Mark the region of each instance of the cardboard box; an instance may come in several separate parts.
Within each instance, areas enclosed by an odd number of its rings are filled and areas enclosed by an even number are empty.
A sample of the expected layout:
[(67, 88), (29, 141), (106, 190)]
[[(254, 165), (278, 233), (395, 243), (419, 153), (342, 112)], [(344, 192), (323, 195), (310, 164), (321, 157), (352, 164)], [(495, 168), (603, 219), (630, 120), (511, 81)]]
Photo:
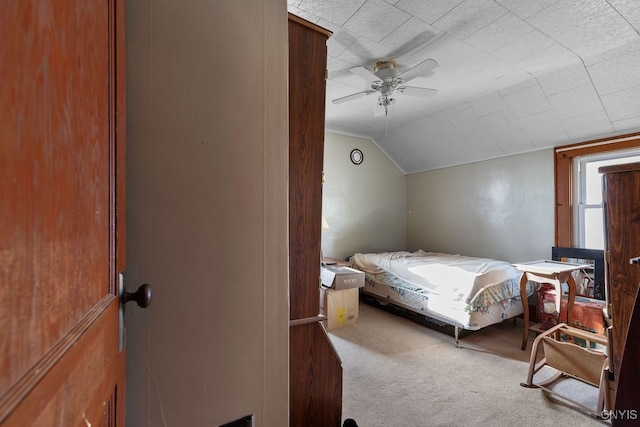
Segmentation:
[(320, 289), (320, 313), (326, 316), (326, 329), (330, 331), (349, 326), (355, 325), (358, 321), (359, 309), (359, 289), (355, 288), (340, 290), (335, 290), (322, 286)]
[(322, 285), (329, 287), (335, 290), (339, 290), (364, 287), (364, 273), (358, 270), (349, 267), (336, 265), (334, 266), (323, 266), (321, 269), (321, 279)]
[[(605, 335), (605, 329), (603, 313), (606, 303), (605, 301), (578, 296), (576, 296), (574, 304), (572, 308), (570, 326), (572, 326), (587, 330), (601, 335)], [(567, 300), (566, 296), (563, 296), (563, 300), (561, 302), (561, 312), (565, 319), (566, 318)]]

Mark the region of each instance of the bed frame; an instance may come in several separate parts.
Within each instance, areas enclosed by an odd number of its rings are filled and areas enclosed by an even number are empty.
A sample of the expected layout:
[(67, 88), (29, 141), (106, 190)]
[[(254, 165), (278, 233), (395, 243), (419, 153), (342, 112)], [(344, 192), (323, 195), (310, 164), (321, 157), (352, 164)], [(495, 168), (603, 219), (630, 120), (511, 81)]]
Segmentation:
[(454, 337), (454, 344), (459, 348), (459, 339), (485, 327), (510, 319), (516, 324), (518, 316), (522, 314), (523, 310), (519, 297), (514, 297), (510, 303), (515, 303), (517, 299), (517, 308), (511, 312), (511, 317), (505, 317), (498, 321), (480, 326), (468, 326), (454, 319), (429, 310), (423, 311), (417, 308), (389, 298), (366, 291), (366, 286), (370, 279), (365, 277), (365, 287), (360, 289), (360, 296), (362, 301), (368, 304), (391, 313), (398, 315), (430, 328)]
[(459, 348), (459, 339), (465, 337), (476, 330), (466, 329), (461, 325), (449, 319), (442, 319), (434, 314), (427, 315), (418, 312), (413, 308), (394, 301), (389, 301), (381, 297), (362, 290), (361, 287), (360, 296), (362, 301), (377, 308), (408, 319), (421, 325), (448, 335), (453, 336), (455, 345)]

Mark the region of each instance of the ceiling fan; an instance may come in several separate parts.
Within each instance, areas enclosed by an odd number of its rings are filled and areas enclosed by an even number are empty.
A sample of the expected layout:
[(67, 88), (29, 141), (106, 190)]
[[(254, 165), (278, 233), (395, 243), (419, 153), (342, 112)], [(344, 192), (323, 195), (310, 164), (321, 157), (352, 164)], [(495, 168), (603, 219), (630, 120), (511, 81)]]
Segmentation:
[(434, 59), (428, 59), (401, 73), (398, 71), (396, 62), (393, 60), (382, 60), (376, 62), (372, 71), (362, 66), (352, 67), (350, 71), (371, 83), (371, 88), (363, 91), (332, 100), (332, 104), (341, 104), (350, 101), (355, 100), (374, 93), (379, 93), (378, 100), (378, 105), (384, 108), (385, 115), (388, 115), (388, 108), (397, 101), (395, 97), (397, 92), (410, 96), (427, 97), (433, 96), (437, 93), (436, 89), (408, 86), (404, 85), (405, 82), (422, 75), (426, 75), (439, 65)]

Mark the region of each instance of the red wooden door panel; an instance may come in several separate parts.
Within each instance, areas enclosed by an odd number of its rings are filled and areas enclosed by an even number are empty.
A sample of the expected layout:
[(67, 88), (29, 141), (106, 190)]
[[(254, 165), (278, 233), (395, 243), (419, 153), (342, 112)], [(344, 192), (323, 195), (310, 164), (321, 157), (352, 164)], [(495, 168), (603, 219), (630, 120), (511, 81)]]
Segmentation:
[(124, 352), (118, 352), (118, 320), (117, 271), (124, 269), (124, 193), (124, 105), (124, 1), (8, 0), (0, 3), (0, 180), (0, 421), (4, 425), (111, 425), (124, 420)]

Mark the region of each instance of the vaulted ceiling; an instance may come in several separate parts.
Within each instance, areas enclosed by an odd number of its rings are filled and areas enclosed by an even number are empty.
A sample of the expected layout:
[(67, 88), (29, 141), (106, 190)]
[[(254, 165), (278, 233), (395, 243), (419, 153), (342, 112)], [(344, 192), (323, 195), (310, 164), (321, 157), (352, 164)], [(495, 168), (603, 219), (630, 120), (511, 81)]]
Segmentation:
[[(640, 130), (640, 0), (288, 0), (289, 11), (333, 32), (328, 42), (328, 69), (326, 115), (326, 130), (371, 138), (403, 172), (410, 173), (530, 151), (581, 141)], [(396, 101), (385, 115), (378, 105), (378, 92), (336, 105), (331, 100), (370, 89), (371, 83), (349, 69), (360, 66), (372, 70), (378, 60), (394, 60), (400, 73), (429, 58), (436, 60), (438, 67), (405, 83), (411, 86), (437, 89), (437, 94), (427, 98), (394, 93)]]

